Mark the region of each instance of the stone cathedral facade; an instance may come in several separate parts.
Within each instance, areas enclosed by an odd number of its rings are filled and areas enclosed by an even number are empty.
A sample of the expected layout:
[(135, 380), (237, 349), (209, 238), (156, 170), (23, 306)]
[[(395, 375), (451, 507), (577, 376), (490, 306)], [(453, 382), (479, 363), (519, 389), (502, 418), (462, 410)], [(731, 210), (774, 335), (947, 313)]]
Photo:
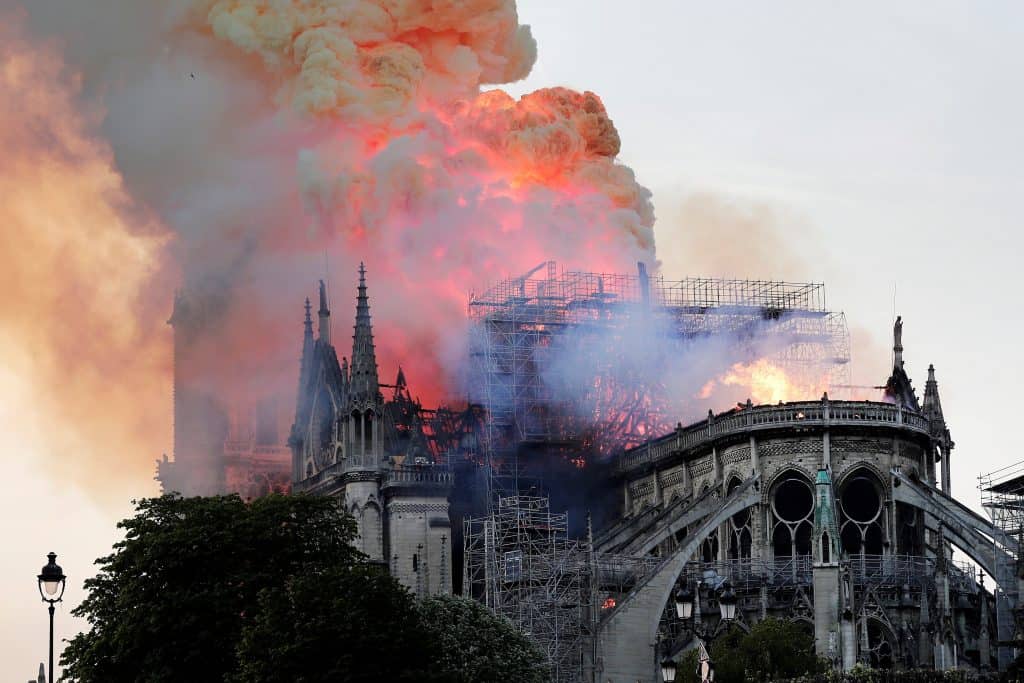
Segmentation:
[[(292, 455), (292, 492), (341, 497), (358, 524), (358, 547), (374, 561), (387, 565), (391, 574), (419, 596), (452, 592), (451, 559), (452, 538), (448, 497), (453, 486), (451, 471), (435, 462), (421, 425), (409, 409), (404, 377), (400, 369), (394, 385), (381, 385), (376, 360), (365, 269), (361, 264), (357, 291), (355, 322), (350, 356), (339, 359), (331, 338), (331, 317), (324, 283), (320, 283), (317, 333), (314, 337), (310, 303), (307, 299), (295, 419), (289, 442)], [(391, 389), (392, 397), (386, 400), (382, 388)]]
[(595, 538), (595, 551), (609, 556), (648, 557), (654, 569), (601, 615), (598, 635), (602, 681), (617, 683), (654, 679), (655, 643), (675, 657), (694, 644), (694, 623), (677, 620), (672, 596), (684, 586), (695, 593), (696, 623), (703, 622), (712, 634), (721, 629), (716, 601), (725, 580), (730, 582), (738, 596), (737, 623), (743, 629), (768, 616), (797, 621), (814, 637), (817, 653), (845, 671), (858, 664), (889, 669), (926, 668), (982, 671), (1006, 668), (1012, 656), (1013, 612), (1017, 600), (1016, 540), (952, 497), (949, 461), (954, 447), (942, 410), (934, 369), (929, 367), (923, 400), (919, 400), (904, 369), (900, 320), (896, 320), (893, 369), (882, 401), (817, 400), (757, 406), (746, 404), (652, 440), (625, 453), (614, 471), (621, 488), (622, 518)]

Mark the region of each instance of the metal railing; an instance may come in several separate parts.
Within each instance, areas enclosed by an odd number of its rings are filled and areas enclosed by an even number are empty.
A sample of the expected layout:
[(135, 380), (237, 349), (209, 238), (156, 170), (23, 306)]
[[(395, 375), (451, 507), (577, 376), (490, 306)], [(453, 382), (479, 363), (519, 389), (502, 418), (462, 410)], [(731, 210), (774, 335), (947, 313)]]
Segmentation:
[[(813, 557), (808, 554), (769, 560), (743, 559), (707, 563), (693, 562), (687, 564), (681, 575), (682, 579), (693, 584), (699, 581), (716, 586), (727, 578), (738, 592), (750, 591), (765, 585), (780, 587), (812, 584)], [(905, 555), (851, 555), (843, 561), (848, 565), (852, 583), (857, 586), (872, 585), (900, 588), (906, 583), (916, 589), (922, 577), (933, 578), (937, 570), (936, 558)], [(977, 593), (977, 572), (971, 564), (960, 562), (946, 562), (946, 569), (952, 591), (967, 593)]]

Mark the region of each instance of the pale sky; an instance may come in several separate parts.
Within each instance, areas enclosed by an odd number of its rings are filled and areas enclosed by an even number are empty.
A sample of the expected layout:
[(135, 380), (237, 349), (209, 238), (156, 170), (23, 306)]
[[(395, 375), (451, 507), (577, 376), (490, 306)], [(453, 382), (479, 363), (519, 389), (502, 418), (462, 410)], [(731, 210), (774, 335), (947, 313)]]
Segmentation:
[[(1016, 353), (1022, 325), (1014, 301), (1024, 280), (1018, 260), (1024, 189), (1024, 91), (1021, 87), (1023, 6), (1017, 3), (782, 3), (519, 0), (521, 20), (532, 26), (541, 57), (529, 80), (510, 89), (514, 94), (557, 84), (600, 94), (623, 140), (621, 158), (654, 193), (659, 254), (667, 277), (694, 275), (777, 278), (826, 282), (830, 307), (845, 311), (854, 337), (854, 382), (883, 383), (888, 369), (894, 286), (897, 312), (903, 316), (906, 366), (921, 394), (928, 364), (935, 363), (945, 415), (957, 445), (952, 465), (954, 495), (978, 509), (977, 475), (1019, 461), (1010, 437), (1021, 373)], [(45, 657), (46, 609), (38, 600), (34, 577), (52, 548), (72, 578), (64, 609), (58, 612), (57, 636), (68, 636), (77, 626), (66, 612), (82, 598), (80, 583), (117, 535), (113, 524), (130, 509), (127, 498), (119, 509), (98, 509), (82, 491), (55, 488), (25, 450), (33, 429), (59, 428), (59, 424), (25, 424), (15, 407), (1, 405), (3, 459), (8, 480), (0, 511), (9, 545), (0, 568), (0, 660), (5, 678), (27, 680)], [(731, 252), (747, 254), (748, 235), (731, 231), (696, 242), (688, 238), (683, 203), (694, 194), (708, 194), (739, 212), (756, 211), (774, 216), (759, 235), (758, 258), (732, 258)], [(170, 444), (154, 444), (154, 458)]]

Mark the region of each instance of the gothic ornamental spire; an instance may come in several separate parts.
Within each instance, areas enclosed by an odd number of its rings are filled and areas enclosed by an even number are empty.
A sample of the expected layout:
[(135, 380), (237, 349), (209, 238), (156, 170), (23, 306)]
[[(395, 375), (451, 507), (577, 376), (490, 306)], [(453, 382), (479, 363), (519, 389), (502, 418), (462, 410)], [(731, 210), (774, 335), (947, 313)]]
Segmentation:
[(350, 395), (355, 401), (375, 401), (379, 393), (379, 383), (365, 275), (366, 271), (364, 264), (360, 262), (358, 292), (350, 370)]
[(308, 381), (309, 376), (313, 364), (314, 346), (314, 341), (311, 316), (311, 303), (307, 296), (304, 306), (305, 311), (302, 353), (300, 364), (300, 373), (298, 398), (300, 404), (302, 399), (302, 393)]
[(894, 324), (894, 344), (893, 348), (894, 356), (894, 368), (902, 368), (904, 365), (903, 357), (902, 332), (903, 325), (901, 316), (898, 316)]
[(319, 308), (318, 313), (319, 317), (318, 326), (318, 337), (326, 344), (330, 345), (330, 311), (328, 307), (326, 289), (324, 281), (320, 279), (319, 284)]
[(832, 565), (838, 565), (840, 552), (840, 539), (836, 514), (834, 492), (829, 471), (823, 468), (818, 471), (815, 483), (814, 532), (813, 546), (815, 566)]
[(935, 373), (934, 365), (929, 365), (928, 372), (928, 377), (926, 383), (922, 408), (923, 411), (930, 419), (940, 421), (944, 427), (944, 420)]

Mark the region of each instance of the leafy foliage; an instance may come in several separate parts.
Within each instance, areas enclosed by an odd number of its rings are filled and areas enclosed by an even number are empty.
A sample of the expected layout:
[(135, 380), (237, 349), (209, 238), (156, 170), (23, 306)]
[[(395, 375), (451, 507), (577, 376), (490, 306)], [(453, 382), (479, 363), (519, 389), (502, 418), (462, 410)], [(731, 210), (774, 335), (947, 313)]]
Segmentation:
[(439, 675), (447, 683), (545, 683), (548, 679), (543, 655), (506, 620), (493, 614), (480, 604), (470, 599), (447, 596), (425, 598), (419, 605), (424, 627), (430, 634), (432, 657), (431, 670)]
[(236, 647), (247, 620), (252, 618), (260, 591), (281, 587), (292, 577), (325, 571), (333, 567), (354, 565), (365, 558), (350, 545), (356, 533), (354, 523), (334, 499), (303, 496), (270, 496), (246, 505), (238, 496), (187, 498), (168, 495), (137, 502), (136, 515), (119, 523), (126, 538), (115, 545), (113, 553), (96, 561), (100, 572), (84, 583), (89, 595), (72, 613), (87, 619), (91, 629), (71, 639), (60, 660), (70, 681), (116, 683), (122, 681), (220, 681), (235, 668)]
[[(741, 683), (745, 681), (776, 681), (823, 673), (828, 665), (815, 654), (813, 637), (792, 621), (769, 618), (757, 622), (748, 633), (734, 627), (717, 637), (711, 644), (709, 654), (715, 667), (715, 679), (721, 683)], [(680, 663), (676, 680), (688, 683), (697, 683), (697, 650), (690, 650)]]
[(228, 679), (240, 683), (308, 683), (316, 681), (342, 681), (354, 683), (443, 680), (423, 673), (431, 657), (429, 641), (420, 627), (420, 618), (414, 598), (382, 569), (371, 565), (356, 565), (293, 577), (284, 586), (261, 590), (256, 618), (246, 622), (238, 648), (239, 671)]
[(354, 522), (332, 497), (270, 496), (247, 505), (236, 496), (185, 499), (170, 495), (138, 502), (135, 515), (119, 524), (126, 534), (112, 554), (98, 559), (98, 576), (86, 581), (88, 596), (72, 613), (87, 618), (91, 629), (71, 640), (61, 658), (66, 680), (85, 683), (170, 682), (293, 683), (399, 681), (422, 683), (541, 683), (546, 680), (542, 655), (509, 623), (472, 601), (447, 596), (417, 602), (412, 595), (351, 545), (356, 533)]

